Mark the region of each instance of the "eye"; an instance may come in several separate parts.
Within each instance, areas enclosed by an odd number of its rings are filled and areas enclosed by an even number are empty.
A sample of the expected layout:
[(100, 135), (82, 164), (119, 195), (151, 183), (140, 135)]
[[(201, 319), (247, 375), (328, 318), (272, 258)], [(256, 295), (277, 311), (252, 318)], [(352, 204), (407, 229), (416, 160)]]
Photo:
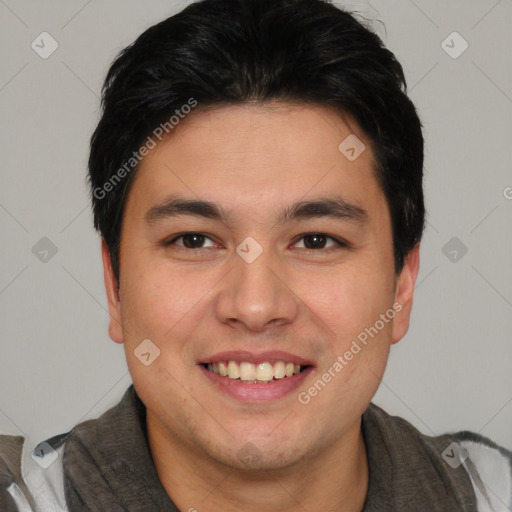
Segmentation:
[[(323, 233), (308, 233), (303, 235), (293, 244), (296, 248), (310, 250), (329, 250), (346, 247), (350, 247), (349, 243), (341, 239), (336, 238)], [(202, 233), (196, 232), (187, 232), (174, 236), (172, 239), (162, 242), (163, 247), (176, 246), (185, 249), (195, 250), (219, 246), (210, 237)]]
[[(162, 243), (166, 247), (173, 245), (177, 245), (186, 249), (201, 249), (207, 247), (215, 247), (216, 245), (211, 238), (201, 233), (191, 232), (183, 233), (169, 240)], [(210, 241), (212, 243), (208, 245), (204, 245), (206, 241)]]
[[(298, 247), (310, 250), (327, 249), (338, 248), (343, 247), (347, 247), (350, 245), (348, 243), (342, 240), (329, 236), (324, 233), (309, 233), (301, 236), (299, 240), (304, 242), (302, 242), (303, 247)], [(296, 242), (295, 246), (296, 245), (300, 242)]]

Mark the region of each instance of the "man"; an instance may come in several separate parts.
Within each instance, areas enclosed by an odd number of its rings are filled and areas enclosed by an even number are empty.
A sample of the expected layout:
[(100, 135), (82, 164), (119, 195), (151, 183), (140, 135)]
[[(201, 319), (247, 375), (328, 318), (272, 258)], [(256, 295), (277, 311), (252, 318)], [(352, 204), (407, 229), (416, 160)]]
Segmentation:
[(385, 369), (390, 347), (407, 333), (419, 260), (419, 247), (424, 221), (422, 182), (423, 140), (418, 114), (406, 95), (402, 67), (376, 36), (346, 12), (319, 0), (202, 0), (146, 31), (114, 61), (104, 84), (102, 117), (92, 138), (89, 171), (95, 226), (101, 233), (105, 283), (110, 313), (109, 337), (124, 346), (133, 384), (115, 408), (27, 451), (21, 437), (2, 436), (0, 473), (2, 510), (187, 511), (506, 511), (512, 506), (512, 454), (482, 436), (466, 432), (427, 438), (403, 419), (392, 417), (371, 403)]

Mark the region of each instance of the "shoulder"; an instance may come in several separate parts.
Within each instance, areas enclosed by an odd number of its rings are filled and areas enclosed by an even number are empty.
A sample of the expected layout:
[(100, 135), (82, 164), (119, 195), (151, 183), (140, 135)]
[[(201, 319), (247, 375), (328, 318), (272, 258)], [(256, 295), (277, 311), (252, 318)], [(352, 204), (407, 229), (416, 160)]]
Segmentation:
[(25, 438), (21, 436), (5, 435), (0, 435), (0, 510), (9, 512), (18, 510), (16, 499), (23, 500), (28, 504), (30, 503), (24, 495), (28, 493), (25, 488), (25, 493), (19, 488), (23, 486), (23, 480), (21, 476), (21, 455), (25, 441)]
[[(119, 433), (124, 424), (135, 425), (142, 406), (132, 385), (126, 391), (121, 401), (99, 417), (78, 423), (70, 431), (53, 436), (35, 444), (22, 436), (0, 435), (0, 512), (13, 512), (35, 510), (39, 512), (65, 512), (69, 509), (66, 500), (66, 478), (79, 473), (78, 484), (88, 485), (88, 491), (95, 486), (91, 482), (101, 483), (102, 475), (108, 473), (114, 476), (119, 463), (106, 448), (119, 444)], [(111, 440), (108, 444), (104, 442), (107, 437)], [(134, 434), (130, 431), (125, 437)]]
[(437, 436), (427, 436), (403, 418), (389, 414), (372, 402), (363, 415), (363, 423), (367, 428), (378, 432), (378, 436), (387, 446), (388, 451), (392, 451), (396, 460), (408, 458), (410, 468), (414, 468), (415, 461), (418, 466), (424, 467), (428, 466), (433, 467), (446, 483), (453, 483), (454, 486), (461, 485), (460, 470), (462, 468), (467, 481), (471, 483), (479, 512), (504, 512), (512, 510), (512, 451), (498, 445), (481, 434), (467, 431), (452, 432)]
[(68, 433), (63, 433), (38, 443), (34, 448), (23, 436), (14, 436), (0, 435), (0, 510), (8, 512), (32, 510), (59, 512), (67, 512), (62, 482), (62, 454)]
[[(462, 431), (451, 434), (455, 439), (453, 446), (445, 452), (444, 457), (451, 457), (458, 463), (462, 464), (470, 475), (479, 503), (490, 503), (493, 511), (510, 511), (512, 507), (512, 452), (498, 445), (491, 440), (479, 434), (467, 431)], [(451, 454), (455, 451), (459, 452), (455, 457)]]

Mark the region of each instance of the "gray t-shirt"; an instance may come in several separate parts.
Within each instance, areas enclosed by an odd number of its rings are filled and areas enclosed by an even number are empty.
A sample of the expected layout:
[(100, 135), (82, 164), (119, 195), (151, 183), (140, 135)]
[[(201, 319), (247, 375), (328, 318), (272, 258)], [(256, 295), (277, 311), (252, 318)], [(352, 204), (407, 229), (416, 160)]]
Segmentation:
[[(179, 512), (161, 485), (150, 453), (145, 426), (145, 407), (131, 384), (120, 402), (97, 419), (81, 423), (65, 434), (46, 440), (33, 450), (40, 458), (23, 453), (23, 437), (0, 436), (0, 512), (94, 511), (109, 512), (125, 511), (142, 512), (160, 511)], [(512, 452), (499, 447), (484, 437), (467, 432), (431, 437), (424, 435), (402, 418), (391, 416), (374, 404), (370, 404), (362, 417), (362, 426), (369, 462), (369, 486), (363, 512), (442, 511), (499, 512), (512, 510)], [(53, 462), (45, 469), (45, 460)], [(199, 503), (196, 508), (202, 510)]]

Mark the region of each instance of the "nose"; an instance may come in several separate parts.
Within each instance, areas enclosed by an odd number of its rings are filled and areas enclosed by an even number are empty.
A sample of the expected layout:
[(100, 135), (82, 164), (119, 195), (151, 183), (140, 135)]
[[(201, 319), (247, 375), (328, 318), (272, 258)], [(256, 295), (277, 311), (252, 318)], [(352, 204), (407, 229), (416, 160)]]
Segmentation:
[(283, 267), (270, 253), (270, 251), (264, 251), (254, 262), (248, 263), (236, 254), (234, 256), (234, 266), (223, 281), (217, 297), (216, 314), (219, 321), (234, 327), (242, 327), (250, 331), (259, 332), (271, 327), (279, 327), (293, 322), (298, 312), (299, 302), (293, 291)]

